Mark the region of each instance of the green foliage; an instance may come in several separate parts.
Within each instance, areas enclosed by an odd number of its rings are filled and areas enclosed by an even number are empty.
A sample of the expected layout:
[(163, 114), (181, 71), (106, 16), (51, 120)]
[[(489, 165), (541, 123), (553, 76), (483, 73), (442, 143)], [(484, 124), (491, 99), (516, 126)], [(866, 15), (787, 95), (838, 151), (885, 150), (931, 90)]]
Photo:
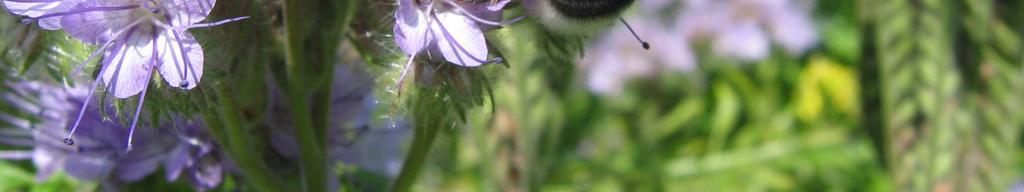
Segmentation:
[(996, 167), (1010, 166), (1014, 157), (1001, 152), (1013, 146), (1022, 125), (1017, 114), (1019, 102), (1000, 98), (1018, 94), (1020, 71), (1019, 65), (1018, 36), (1006, 35), (1008, 28), (995, 14), (993, 1), (924, 1), (879, 1), (861, 8), (877, 10), (864, 14), (876, 28), (869, 32), (878, 37), (871, 42), (876, 46), (877, 58), (865, 58), (877, 61), (880, 80), (881, 111), (868, 110), (864, 113), (882, 113), (883, 136), (881, 144), (895, 180), (896, 189), (913, 191), (928, 190), (983, 191), (1000, 191), (1011, 185), (1013, 173)]
[[(604, 191), (691, 191), (834, 190), (864, 191), (890, 188), (888, 177), (874, 160), (876, 155), (866, 135), (855, 129), (857, 94), (844, 88), (857, 85), (856, 76), (840, 63), (808, 64), (823, 69), (811, 70), (802, 65), (807, 60), (779, 55), (763, 62), (747, 66), (725, 58), (702, 58), (700, 70), (684, 73), (665, 72), (649, 80), (635, 80), (623, 96), (595, 96), (581, 86), (574, 66), (582, 47), (575, 44), (576, 38), (547, 34), (534, 23), (527, 22), (493, 32), (489, 37), (508, 59), (510, 67), (501, 72), (494, 86), (493, 105), (473, 110), (470, 120), (436, 142), (431, 166), (424, 168), (431, 177), (420, 178), (419, 184), (422, 189), (465, 191), (493, 190)], [(821, 105), (818, 114), (805, 121), (798, 121), (796, 109), (804, 100), (795, 96), (798, 84), (818, 85), (813, 91), (832, 101)], [(858, 43), (826, 42), (826, 47), (841, 47), (823, 55), (850, 55), (845, 51), (858, 49)], [(833, 35), (848, 39), (857, 34), (839, 33)], [(835, 26), (851, 28), (850, 21)], [(802, 77), (801, 73), (815, 74), (815, 77)]]

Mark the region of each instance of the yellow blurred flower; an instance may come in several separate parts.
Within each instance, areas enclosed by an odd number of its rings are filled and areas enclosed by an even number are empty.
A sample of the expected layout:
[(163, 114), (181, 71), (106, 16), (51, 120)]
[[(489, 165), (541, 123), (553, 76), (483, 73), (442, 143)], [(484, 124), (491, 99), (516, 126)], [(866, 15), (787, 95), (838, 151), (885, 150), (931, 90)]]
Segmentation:
[(859, 83), (855, 72), (851, 69), (823, 56), (815, 55), (810, 59), (809, 63), (803, 70), (800, 75), (795, 92), (796, 115), (803, 121), (811, 121), (818, 118), (826, 107), (826, 99), (828, 99), (830, 110), (835, 110), (843, 114), (852, 116), (857, 115), (859, 99)]

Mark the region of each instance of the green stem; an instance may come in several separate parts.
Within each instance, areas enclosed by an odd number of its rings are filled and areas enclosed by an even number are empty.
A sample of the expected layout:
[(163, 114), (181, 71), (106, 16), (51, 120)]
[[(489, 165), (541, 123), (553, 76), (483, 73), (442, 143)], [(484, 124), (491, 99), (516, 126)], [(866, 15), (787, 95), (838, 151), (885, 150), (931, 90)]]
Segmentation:
[(327, 146), (327, 125), (330, 91), (334, 71), (335, 57), (344, 30), (354, 12), (356, 0), (285, 0), (284, 4), (286, 71), (287, 79), (280, 79), (280, 84), (289, 86), (285, 90), (293, 118), (294, 134), (299, 146), (299, 158), (304, 190), (318, 192), (327, 190), (327, 161), (325, 153)]
[(218, 90), (220, 105), (218, 112), (223, 124), (216, 123), (216, 120), (208, 118), (207, 121), (212, 131), (210, 132), (217, 138), (221, 145), (228, 149), (229, 154), (233, 158), (243, 174), (257, 190), (270, 192), (279, 191), (284, 191), (283, 184), (280, 179), (274, 177), (269, 167), (264, 164), (259, 155), (252, 153), (258, 151), (252, 149), (250, 144), (249, 137), (242, 128), (242, 122), (237, 114), (238, 110), (232, 101), (230, 91)]
[(295, 128), (294, 133), (299, 146), (299, 151), (300, 167), (302, 171), (305, 191), (315, 192), (322, 191), (326, 191), (327, 172), (325, 167), (327, 165), (325, 156), (318, 139), (318, 131), (313, 127), (312, 118), (310, 114), (309, 99), (303, 95), (299, 95), (292, 93), (289, 97), (293, 122)]
[(414, 136), (410, 150), (406, 158), (399, 176), (394, 182), (392, 187), (392, 191), (401, 192), (409, 191), (413, 183), (415, 183), (418, 173), (425, 163), (432, 144), (439, 130), (438, 126), (435, 124), (424, 123), (416, 126), (414, 130)]
[[(330, 109), (334, 106), (331, 106), (331, 96), (333, 85), (333, 73), (326, 73), (321, 85), (312, 95), (311, 105), (312, 119), (312, 124), (316, 129), (316, 139), (320, 147), (326, 151), (328, 143), (328, 136), (329, 132), (328, 130), (330, 115)], [(335, 65), (327, 65), (325, 70), (334, 72)], [(352, 107), (350, 106), (341, 106), (344, 107)]]

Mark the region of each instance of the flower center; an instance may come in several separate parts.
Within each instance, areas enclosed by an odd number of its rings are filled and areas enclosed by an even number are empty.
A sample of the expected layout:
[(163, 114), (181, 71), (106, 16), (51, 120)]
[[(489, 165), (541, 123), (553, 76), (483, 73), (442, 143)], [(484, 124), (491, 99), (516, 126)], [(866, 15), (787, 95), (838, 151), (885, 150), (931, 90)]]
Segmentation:
[(142, 3), (142, 8), (146, 10), (155, 15), (157, 15), (162, 14), (163, 10), (158, 4), (156, 1), (157, 0), (148, 0)]

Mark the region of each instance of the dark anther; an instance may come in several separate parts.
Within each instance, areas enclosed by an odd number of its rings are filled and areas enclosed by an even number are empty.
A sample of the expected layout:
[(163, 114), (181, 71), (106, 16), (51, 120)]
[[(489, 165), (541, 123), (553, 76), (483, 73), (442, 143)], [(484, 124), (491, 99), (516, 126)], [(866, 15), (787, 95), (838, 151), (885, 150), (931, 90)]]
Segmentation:
[(66, 138), (62, 141), (67, 145), (74, 145), (75, 141), (73, 139), (69, 138)]

